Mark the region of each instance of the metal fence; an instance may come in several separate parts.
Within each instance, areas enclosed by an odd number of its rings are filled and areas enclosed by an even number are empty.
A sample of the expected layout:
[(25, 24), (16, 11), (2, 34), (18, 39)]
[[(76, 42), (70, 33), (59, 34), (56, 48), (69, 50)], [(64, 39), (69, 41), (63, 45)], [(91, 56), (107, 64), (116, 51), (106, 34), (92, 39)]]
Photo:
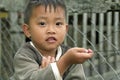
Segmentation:
[[(87, 76), (92, 76), (91, 80), (119, 80), (120, 78), (120, 68), (119, 70), (120, 62), (119, 64), (120, 58), (120, 40), (119, 42), (120, 36), (120, 11), (109, 11), (111, 12), (101, 13), (90, 13), (92, 14), (84, 13), (82, 14), (74, 13), (71, 15), (69, 17), (68, 21), (70, 25), (70, 31), (65, 41), (65, 44), (72, 46), (77, 46), (82, 47), (80, 46), (87, 48), (91, 48), (93, 49), (95, 53), (94, 57), (90, 60), (88, 62), (84, 63), (84, 68)], [(72, 21), (72, 22), (70, 21), (71, 19)], [(89, 77), (88, 80), (90, 79)], [(94, 79), (93, 77), (94, 75)], [(108, 77), (109, 76), (111, 77)]]
[[(0, 19), (0, 80), (8, 80), (8, 78), (12, 75), (14, 70), (13, 67), (13, 59), (14, 55), (18, 49), (24, 41), (24, 36), (22, 31), (21, 30), (20, 26), (17, 22), (17, 18), (18, 14), (17, 16), (16, 12), (10, 12), (12, 13), (4, 12), (0, 11), (2, 12), (0, 12), (2, 16)], [(7, 14), (4, 16), (2, 15)]]
[[(68, 45), (72, 47), (77, 46), (79, 47), (90, 48), (94, 50), (94, 57), (83, 64), (87, 80), (120, 80), (120, 35), (120, 10), (109, 10), (108, 12), (102, 13), (78, 13), (76, 12), (72, 13), (68, 13), (67, 22), (68, 20), (69, 26), (69, 31), (66, 38), (64, 42), (65, 45)], [(20, 15), (22, 14), (16, 11), (8, 11), (0, 10), (0, 80), (8, 80), (8, 78), (12, 75), (14, 71), (13, 66), (13, 59), (14, 55), (20, 46), (25, 42), (25, 38), (23, 33), (21, 29), (21, 24), (23, 20), (23, 16)]]

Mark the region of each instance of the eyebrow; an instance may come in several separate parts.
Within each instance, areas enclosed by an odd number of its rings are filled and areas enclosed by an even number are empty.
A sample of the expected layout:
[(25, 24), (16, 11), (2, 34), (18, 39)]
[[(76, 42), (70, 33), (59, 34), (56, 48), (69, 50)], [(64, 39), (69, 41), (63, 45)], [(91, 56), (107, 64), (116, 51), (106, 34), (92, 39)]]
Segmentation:
[(43, 16), (41, 16), (36, 19), (47, 19), (47, 17)]
[(57, 20), (61, 20), (62, 18), (62, 20), (66, 18), (63, 17), (58, 17), (54, 19)]
[[(47, 19), (47, 17), (45, 16), (41, 16), (37, 18), (37, 20), (42, 19)], [(66, 19), (64, 17), (56, 17), (55, 20), (57, 20)]]
[(41, 17), (37, 17), (35, 20), (37, 21), (41, 19), (46, 20), (48, 18), (44, 16), (39, 16)]

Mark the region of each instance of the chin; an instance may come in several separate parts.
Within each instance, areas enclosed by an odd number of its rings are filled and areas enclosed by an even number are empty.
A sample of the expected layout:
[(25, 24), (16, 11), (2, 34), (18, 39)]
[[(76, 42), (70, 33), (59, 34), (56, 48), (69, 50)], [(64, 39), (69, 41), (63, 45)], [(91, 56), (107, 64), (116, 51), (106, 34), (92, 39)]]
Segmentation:
[(58, 46), (56, 46), (50, 45), (49, 47), (48, 45), (46, 49), (48, 50), (52, 50), (57, 49)]

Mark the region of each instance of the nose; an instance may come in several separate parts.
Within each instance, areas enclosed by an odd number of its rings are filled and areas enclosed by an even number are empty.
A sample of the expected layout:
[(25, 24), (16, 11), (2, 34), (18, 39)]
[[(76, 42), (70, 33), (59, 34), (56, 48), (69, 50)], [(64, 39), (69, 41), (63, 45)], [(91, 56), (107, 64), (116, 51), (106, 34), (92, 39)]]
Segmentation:
[(49, 26), (47, 29), (47, 33), (50, 34), (56, 34), (56, 30), (54, 26)]

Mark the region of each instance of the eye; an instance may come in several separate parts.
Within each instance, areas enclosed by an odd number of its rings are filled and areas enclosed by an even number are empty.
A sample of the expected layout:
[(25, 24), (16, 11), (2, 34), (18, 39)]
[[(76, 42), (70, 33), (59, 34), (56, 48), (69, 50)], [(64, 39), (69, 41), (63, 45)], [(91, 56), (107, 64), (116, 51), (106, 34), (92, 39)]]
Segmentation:
[(44, 22), (39, 22), (38, 24), (41, 26), (45, 26), (47, 24)]
[(63, 25), (63, 23), (61, 22), (57, 22), (56, 25), (59, 26)]

